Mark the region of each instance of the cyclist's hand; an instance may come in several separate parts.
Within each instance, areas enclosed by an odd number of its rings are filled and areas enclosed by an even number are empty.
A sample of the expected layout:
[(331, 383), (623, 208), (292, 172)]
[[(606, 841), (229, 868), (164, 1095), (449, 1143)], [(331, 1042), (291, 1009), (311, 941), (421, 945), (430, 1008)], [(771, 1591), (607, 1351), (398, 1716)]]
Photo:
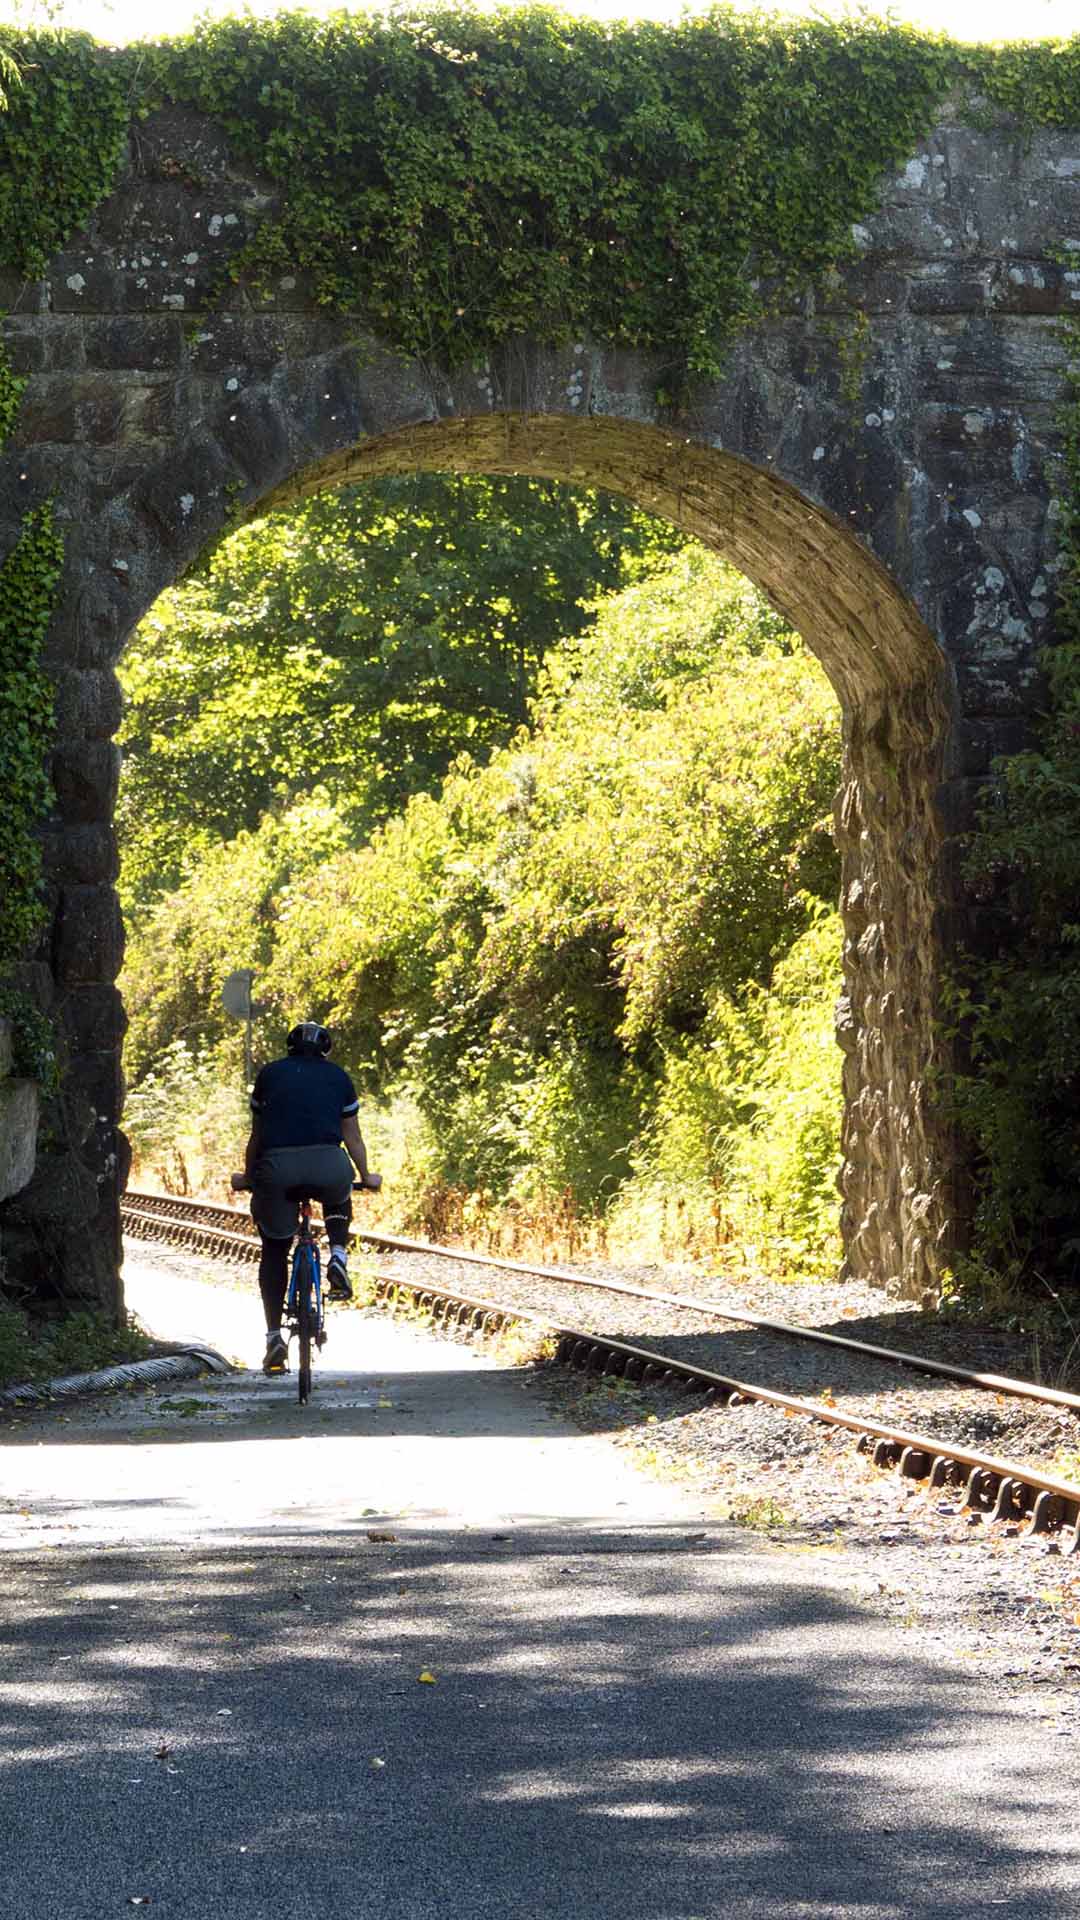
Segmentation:
[(354, 1190), (368, 1190), (374, 1192), (381, 1190), (382, 1176), (369, 1170), (364, 1176), (353, 1182)]
[(231, 1186), (234, 1191), (245, 1191), (251, 1189), (252, 1183), (247, 1176), (245, 1171), (235, 1172), (231, 1175)]

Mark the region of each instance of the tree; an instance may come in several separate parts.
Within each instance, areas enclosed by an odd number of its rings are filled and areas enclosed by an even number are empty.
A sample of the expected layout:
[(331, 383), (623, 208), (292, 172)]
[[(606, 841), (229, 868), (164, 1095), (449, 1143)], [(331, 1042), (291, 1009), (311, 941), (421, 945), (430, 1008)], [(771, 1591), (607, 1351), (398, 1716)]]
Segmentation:
[(611, 497), (522, 479), (415, 475), (341, 490), (241, 529), (221, 544), (196, 574), (160, 600), (133, 640), (122, 671), (128, 706), (121, 737), (126, 764), (119, 810), (126, 906), (137, 910), (177, 883), (190, 856), (257, 824), (265, 810), (320, 788), (340, 807), (345, 828), (357, 841), (416, 792), (431, 790), (463, 750), (480, 760), (524, 721), (539, 667), (552, 644), (583, 629), (595, 596), (624, 582), (680, 537)]

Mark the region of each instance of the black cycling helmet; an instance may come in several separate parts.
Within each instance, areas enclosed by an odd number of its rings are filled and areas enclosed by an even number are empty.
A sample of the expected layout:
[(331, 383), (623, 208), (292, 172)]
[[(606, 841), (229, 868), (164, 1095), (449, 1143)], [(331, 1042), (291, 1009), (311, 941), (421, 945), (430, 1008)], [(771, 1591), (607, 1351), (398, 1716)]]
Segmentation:
[(329, 1054), (333, 1044), (331, 1034), (325, 1027), (314, 1021), (305, 1021), (292, 1029), (287, 1036), (287, 1051), (289, 1055), (322, 1056)]

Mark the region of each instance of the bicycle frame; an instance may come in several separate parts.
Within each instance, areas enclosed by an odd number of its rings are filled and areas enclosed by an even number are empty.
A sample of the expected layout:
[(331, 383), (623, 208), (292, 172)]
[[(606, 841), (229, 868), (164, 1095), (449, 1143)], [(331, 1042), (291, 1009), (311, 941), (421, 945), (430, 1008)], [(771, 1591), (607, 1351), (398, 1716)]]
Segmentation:
[(312, 1231), (312, 1204), (310, 1198), (300, 1202), (300, 1223), (293, 1252), (285, 1309), (290, 1335), (295, 1331), (299, 1346), (298, 1391), (299, 1404), (304, 1405), (310, 1397), (312, 1345), (321, 1348), (325, 1340), (324, 1308), (320, 1252)]

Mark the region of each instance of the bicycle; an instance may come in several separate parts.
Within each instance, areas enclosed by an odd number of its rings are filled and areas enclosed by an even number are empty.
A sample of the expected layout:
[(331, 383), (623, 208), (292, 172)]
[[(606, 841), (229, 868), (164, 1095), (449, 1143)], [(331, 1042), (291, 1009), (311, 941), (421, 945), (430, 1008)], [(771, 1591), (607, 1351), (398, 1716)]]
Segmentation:
[(300, 1221), (293, 1251), (284, 1315), (289, 1342), (295, 1336), (298, 1342), (298, 1399), (301, 1406), (306, 1405), (311, 1394), (313, 1344), (320, 1352), (326, 1340), (321, 1261), (318, 1244), (311, 1231), (312, 1202), (309, 1196), (300, 1201)]
[[(312, 1196), (298, 1193), (299, 1223), (293, 1247), (283, 1317), (283, 1327), (289, 1344), (295, 1336), (298, 1344), (298, 1402), (303, 1407), (311, 1396), (313, 1348), (320, 1351), (326, 1342), (325, 1317), (321, 1256), (318, 1242), (312, 1231)], [(370, 1172), (366, 1178), (352, 1181), (352, 1191), (379, 1191), (382, 1176)], [(243, 1176), (234, 1174), (231, 1181), (235, 1191), (249, 1191), (252, 1183)]]

